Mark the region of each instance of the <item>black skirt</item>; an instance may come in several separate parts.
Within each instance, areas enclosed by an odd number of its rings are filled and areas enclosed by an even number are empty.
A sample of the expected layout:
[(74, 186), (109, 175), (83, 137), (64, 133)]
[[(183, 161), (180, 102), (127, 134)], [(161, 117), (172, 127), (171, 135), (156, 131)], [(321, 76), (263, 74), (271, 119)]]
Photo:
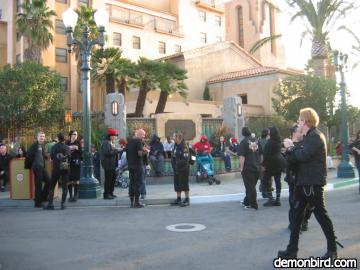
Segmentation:
[(189, 191), (189, 167), (188, 165), (185, 169), (181, 170), (174, 170), (174, 188), (175, 192), (188, 191)]

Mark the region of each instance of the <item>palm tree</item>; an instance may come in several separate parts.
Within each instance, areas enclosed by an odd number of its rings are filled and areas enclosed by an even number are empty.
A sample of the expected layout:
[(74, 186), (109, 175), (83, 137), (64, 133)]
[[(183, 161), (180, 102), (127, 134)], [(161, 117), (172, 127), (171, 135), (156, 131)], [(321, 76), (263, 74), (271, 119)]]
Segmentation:
[(91, 61), (92, 61), (92, 71), (91, 69), (92, 80), (101, 82), (105, 81), (106, 87), (106, 93), (115, 93), (115, 81), (117, 72), (118, 64), (121, 60), (122, 50), (117, 48), (111, 48), (111, 47), (104, 50), (100, 49), (95, 50), (93, 53)]
[(139, 92), (137, 100), (136, 105), (134, 116), (137, 117), (142, 117), (147, 94), (148, 92), (157, 88), (160, 71), (160, 62), (155, 61), (140, 57), (137, 64), (134, 69), (134, 75), (131, 79), (131, 84), (139, 88)]
[(159, 88), (161, 89), (160, 97), (159, 98), (155, 113), (163, 113), (166, 105), (167, 99), (169, 95), (176, 92), (180, 94), (182, 97), (186, 98), (188, 93), (186, 84), (184, 82), (185, 78), (187, 80), (186, 71), (178, 67), (175, 63), (168, 61), (161, 63), (160, 78)]
[(321, 76), (325, 76), (325, 61), (328, 57), (328, 53), (327, 42), (329, 38), (329, 34), (336, 29), (335, 28), (341, 19), (351, 11), (354, 7), (354, 1), (340, 0), (319, 0), (315, 6), (312, 0), (287, 0), (287, 3), (292, 7), (297, 7), (298, 11), (292, 16), (291, 21), (292, 21), (299, 17), (305, 21), (307, 29), (302, 33), (302, 37), (310, 36), (312, 43), (311, 52), (311, 56), (314, 61), (315, 75)]
[(54, 27), (53, 26), (52, 17), (57, 15), (54, 11), (49, 9), (46, 5), (46, 1), (42, 0), (25, 1), (22, 6), (24, 13), (19, 13), (17, 16), (17, 20), (16, 22), (18, 30), (27, 40), (27, 47), (24, 51), (24, 56), (25, 60), (32, 61), (38, 63), (42, 62), (41, 54), (42, 50), (46, 49), (53, 41), (53, 36), (51, 31)]
[(263, 38), (255, 42), (249, 51), (250, 54), (254, 54), (256, 51), (268, 43), (273, 41), (281, 37), (283, 35), (279, 34), (276, 34), (278, 35), (274, 35)]
[(117, 62), (116, 67), (117, 67), (116, 72), (115, 78), (118, 85), (118, 91), (125, 96), (128, 89), (128, 83), (129, 77), (135, 76), (134, 75), (134, 65), (130, 60), (125, 58), (122, 58)]

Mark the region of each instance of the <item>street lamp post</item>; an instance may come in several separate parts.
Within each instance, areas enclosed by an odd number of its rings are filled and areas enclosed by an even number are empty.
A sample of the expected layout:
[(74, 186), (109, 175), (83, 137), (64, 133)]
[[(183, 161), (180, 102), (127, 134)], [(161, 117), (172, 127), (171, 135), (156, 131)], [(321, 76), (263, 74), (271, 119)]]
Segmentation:
[(91, 68), (90, 65), (91, 49), (96, 45), (103, 47), (105, 42), (104, 39), (105, 26), (109, 19), (109, 15), (105, 10), (101, 9), (95, 12), (94, 17), (96, 23), (99, 28), (100, 37), (96, 40), (91, 40), (89, 37), (89, 28), (84, 26), (82, 40), (73, 39), (73, 30), (76, 25), (78, 18), (77, 13), (69, 7), (62, 15), (63, 21), (66, 28), (68, 51), (71, 52), (74, 45), (79, 48), (81, 57), (82, 64), (80, 69), (82, 73), (83, 87), (82, 91), (83, 95), (83, 134), (84, 142), (82, 171), (80, 181), (79, 194), (79, 198), (96, 198), (100, 196), (101, 192), (99, 181), (94, 177), (93, 173), (92, 156), (90, 151), (91, 141), (90, 101), (90, 72)]
[(346, 93), (346, 86), (344, 74), (345, 70), (347, 67), (347, 61), (348, 55), (337, 52), (339, 51), (334, 51), (334, 62), (336, 69), (340, 74), (340, 85), (339, 83), (341, 94), (341, 133), (342, 155), (342, 159), (337, 169), (337, 177), (342, 178), (353, 178), (355, 177), (353, 168), (349, 160), (348, 137), (348, 127), (347, 116)]

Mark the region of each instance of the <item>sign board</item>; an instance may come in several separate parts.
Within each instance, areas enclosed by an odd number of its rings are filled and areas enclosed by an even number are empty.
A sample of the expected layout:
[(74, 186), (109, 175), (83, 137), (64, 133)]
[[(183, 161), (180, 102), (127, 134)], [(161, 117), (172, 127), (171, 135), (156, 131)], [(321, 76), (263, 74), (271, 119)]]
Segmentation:
[(195, 123), (191, 120), (190, 119), (188, 120), (168, 120), (165, 124), (165, 136), (171, 136), (175, 133), (180, 131), (183, 135), (185, 140), (193, 140), (196, 136), (196, 127)]

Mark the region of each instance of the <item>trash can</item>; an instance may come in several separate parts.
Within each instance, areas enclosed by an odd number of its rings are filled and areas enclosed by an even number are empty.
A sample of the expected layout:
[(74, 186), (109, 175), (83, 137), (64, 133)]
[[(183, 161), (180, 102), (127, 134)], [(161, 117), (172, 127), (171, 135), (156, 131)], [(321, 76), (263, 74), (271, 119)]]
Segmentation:
[[(9, 169), (10, 189), (10, 199), (34, 199), (35, 193), (34, 175), (32, 171), (24, 168), (24, 164), (25, 158), (16, 158), (11, 160)], [(51, 161), (46, 159), (45, 163), (45, 167), (50, 177), (51, 177)], [(54, 192), (54, 197), (58, 197), (58, 185), (56, 185)]]

